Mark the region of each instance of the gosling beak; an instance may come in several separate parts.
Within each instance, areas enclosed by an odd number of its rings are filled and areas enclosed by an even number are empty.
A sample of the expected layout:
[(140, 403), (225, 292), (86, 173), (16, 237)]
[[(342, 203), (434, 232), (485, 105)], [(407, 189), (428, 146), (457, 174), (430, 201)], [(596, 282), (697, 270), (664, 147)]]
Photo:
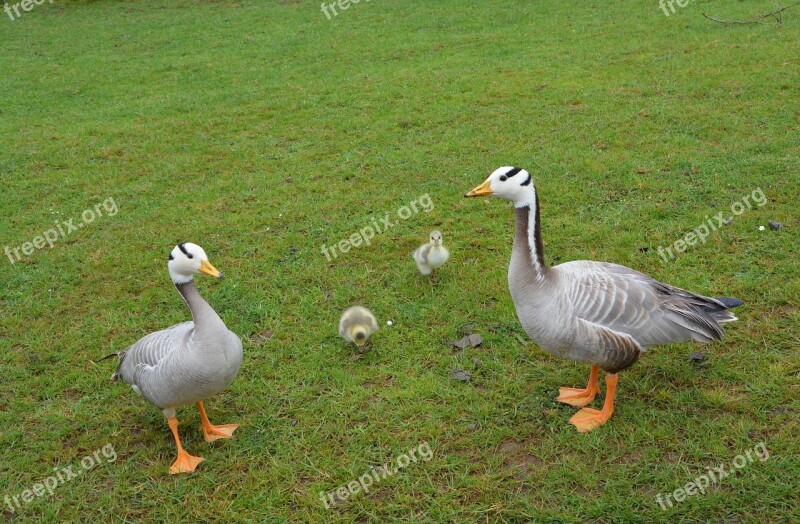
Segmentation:
[(363, 329), (355, 326), (351, 332), (351, 335), (355, 343), (359, 347), (363, 347), (367, 340), (366, 333)]
[(219, 279), (223, 279), (224, 275), (220, 272), (207, 260), (203, 260), (199, 269), (199, 272), (215, 277)]
[(493, 191), (490, 187), (490, 182), (487, 178), (487, 180), (464, 195), (466, 197), (475, 197), (492, 195)]

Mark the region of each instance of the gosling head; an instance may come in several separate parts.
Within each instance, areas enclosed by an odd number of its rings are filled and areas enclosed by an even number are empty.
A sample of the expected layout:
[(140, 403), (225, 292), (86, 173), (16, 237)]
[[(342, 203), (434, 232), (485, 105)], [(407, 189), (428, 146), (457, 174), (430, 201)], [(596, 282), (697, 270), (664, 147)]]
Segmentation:
[(191, 243), (182, 243), (174, 247), (169, 256), (168, 267), (170, 276), (175, 284), (178, 284), (190, 282), (195, 274), (203, 273), (221, 279), (223, 278), (223, 274), (216, 269), (209, 261), (205, 251), (198, 245)]
[(531, 205), (535, 203), (535, 189), (533, 184), (531, 175), (524, 169), (516, 167), (505, 166), (497, 169), (480, 185), (465, 194), (465, 197), (491, 196), (503, 198), (510, 200), (514, 203), (516, 207), (522, 207)]
[(430, 233), (430, 243), (431, 243), (438, 246), (442, 245), (443, 239), (442, 234), (439, 230), (435, 230)]

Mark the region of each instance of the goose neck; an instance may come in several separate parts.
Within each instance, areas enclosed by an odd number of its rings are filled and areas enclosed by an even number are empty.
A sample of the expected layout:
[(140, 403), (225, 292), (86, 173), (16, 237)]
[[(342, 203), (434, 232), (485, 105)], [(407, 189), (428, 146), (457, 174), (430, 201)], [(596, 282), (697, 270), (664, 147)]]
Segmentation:
[(188, 282), (182, 283), (176, 283), (175, 285), (179, 293), (186, 303), (191, 313), (194, 322), (195, 330), (200, 333), (207, 330), (222, 322), (220, 318), (209, 304), (201, 296), (193, 280)]
[(516, 222), (516, 230), (513, 250), (522, 252), (525, 256), (524, 257), (525, 264), (529, 266), (537, 276), (543, 276), (546, 272), (548, 268), (545, 263), (543, 252), (544, 250), (541, 235), (539, 215), (538, 194), (532, 203), (515, 208)]

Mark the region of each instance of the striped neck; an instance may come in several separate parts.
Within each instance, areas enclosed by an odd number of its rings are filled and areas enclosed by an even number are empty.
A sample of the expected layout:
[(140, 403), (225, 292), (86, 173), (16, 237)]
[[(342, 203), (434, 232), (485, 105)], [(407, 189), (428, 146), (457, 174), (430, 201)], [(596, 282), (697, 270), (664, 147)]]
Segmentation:
[(538, 194), (534, 192), (534, 197), (532, 201), (521, 206), (515, 207), (516, 223), (516, 230), (514, 244), (514, 248), (523, 250), (526, 255), (525, 259), (530, 265), (534, 273), (539, 277), (548, 269), (544, 261), (543, 251), (544, 251), (541, 235)]

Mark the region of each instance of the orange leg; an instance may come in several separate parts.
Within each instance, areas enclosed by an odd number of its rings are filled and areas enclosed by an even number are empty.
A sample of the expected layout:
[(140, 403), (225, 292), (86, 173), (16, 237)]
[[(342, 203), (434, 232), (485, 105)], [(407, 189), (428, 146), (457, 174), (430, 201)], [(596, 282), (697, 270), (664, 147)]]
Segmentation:
[(607, 389), (605, 401), (602, 410), (599, 411), (591, 408), (583, 408), (570, 419), (570, 423), (576, 426), (579, 431), (584, 433), (592, 430), (602, 425), (609, 420), (614, 410), (614, 400), (618, 379), (617, 374), (607, 374), (606, 379)]
[(240, 426), (237, 424), (219, 425), (219, 426), (212, 425), (209, 420), (204, 409), (202, 402), (198, 402), (197, 406), (199, 410), (201, 418), (201, 425), (204, 435), (205, 442), (212, 442), (220, 438), (231, 438), (234, 431)]
[(592, 365), (590, 375), (587, 387), (584, 389), (562, 387), (559, 391), (559, 396), (556, 400), (563, 403), (569, 404), (576, 407), (582, 407), (587, 405), (593, 401), (595, 397), (599, 392), (599, 378), (598, 380), (599, 369), (597, 365)]
[(176, 460), (169, 469), (170, 474), (185, 473), (193, 473), (197, 465), (205, 460), (201, 457), (191, 456), (182, 446), (178, 433), (178, 426), (179, 424), (177, 418), (173, 417), (168, 419), (168, 423), (175, 440), (178, 452), (178, 456)]

